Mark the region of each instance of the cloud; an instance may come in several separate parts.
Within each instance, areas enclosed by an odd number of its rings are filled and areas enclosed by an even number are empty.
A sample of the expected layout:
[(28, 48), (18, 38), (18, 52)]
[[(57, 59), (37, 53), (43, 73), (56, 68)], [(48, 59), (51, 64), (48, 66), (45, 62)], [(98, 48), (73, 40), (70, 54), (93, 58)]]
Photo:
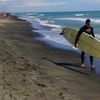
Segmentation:
[(33, 8), (33, 9), (36, 8), (42, 8), (47, 7), (45, 8), (49, 7), (48, 8), (56, 7), (60, 6), (58, 7), (67, 6), (68, 4), (68, 2), (63, 1), (59, 0), (59, 2), (55, 0), (55, 1), (50, 0), (52, 1), (48, 0), (1, 0), (0, 4), (0, 8), (8, 10), (13, 10), (11, 9), (15, 10), (13, 9), (20, 9), (18, 10), (26, 8), (24, 9), (26, 9), (30, 8), (28, 9)]
[(34, 8), (37, 12), (37, 8), (39, 12), (40, 11), (42, 10), (43, 11), (47, 10), (52, 11), (56, 11), (54, 10), (59, 11), (63, 10), (62, 11), (80, 10), (84, 9), (82, 10), (89, 10), (93, 9), (92, 10), (95, 8), (96, 9), (100, 9), (100, 0), (73, 0), (75, 1), (71, 0), (0, 0), (0, 10), (13, 11), (11, 10), (15, 11), (13, 10), (22, 11), (20, 10), (25, 11), (27, 8), (28, 12), (31, 8), (33, 12), (33, 10)]
[(100, 0), (80, 0), (78, 1), (83, 2), (87, 3), (87, 2), (91, 4), (92, 3), (100, 3)]
[(66, 2), (43, 2), (43, 0), (1, 0), (1, 4), (0, 5), (4, 5), (12, 7), (38, 7), (51, 6), (58, 6), (56, 5), (60, 6), (69, 4)]

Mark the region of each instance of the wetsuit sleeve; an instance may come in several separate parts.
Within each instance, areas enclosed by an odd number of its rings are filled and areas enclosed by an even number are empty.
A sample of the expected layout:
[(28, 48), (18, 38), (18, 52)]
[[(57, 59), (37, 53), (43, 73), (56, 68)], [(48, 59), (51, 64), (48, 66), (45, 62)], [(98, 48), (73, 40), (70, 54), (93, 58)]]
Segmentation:
[(81, 35), (83, 31), (83, 28), (81, 28), (78, 33), (75, 40), (75, 44), (77, 44)]
[(92, 27), (92, 36), (95, 37), (94, 31)]

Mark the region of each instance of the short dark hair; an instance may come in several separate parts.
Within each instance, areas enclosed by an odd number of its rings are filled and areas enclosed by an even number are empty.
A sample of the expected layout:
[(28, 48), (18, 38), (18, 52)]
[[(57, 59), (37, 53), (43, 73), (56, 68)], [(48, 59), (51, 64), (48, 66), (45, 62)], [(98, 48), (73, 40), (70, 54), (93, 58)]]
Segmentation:
[(91, 21), (92, 20), (88, 19), (87, 18), (86, 23), (91, 22)]

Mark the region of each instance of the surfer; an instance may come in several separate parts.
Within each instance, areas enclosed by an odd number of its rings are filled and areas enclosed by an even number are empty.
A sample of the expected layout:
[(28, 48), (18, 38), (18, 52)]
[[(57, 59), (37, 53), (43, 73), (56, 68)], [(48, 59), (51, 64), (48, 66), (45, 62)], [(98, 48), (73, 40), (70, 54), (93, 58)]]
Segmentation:
[[(87, 33), (88, 34), (93, 36), (94, 37), (95, 37), (93, 29), (93, 27), (91, 27), (91, 20), (89, 19), (87, 19), (84, 26), (81, 28), (80, 29), (77, 35), (75, 42), (75, 47), (78, 48), (78, 42), (80, 37), (83, 32)], [(80, 67), (84, 68), (85, 67), (84, 62), (84, 58), (85, 52), (82, 51), (81, 56), (81, 62), (82, 62)], [(94, 68), (95, 70), (95, 66), (93, 64), (93, 56), (90, 56), (90, 62), (92, 71)]]

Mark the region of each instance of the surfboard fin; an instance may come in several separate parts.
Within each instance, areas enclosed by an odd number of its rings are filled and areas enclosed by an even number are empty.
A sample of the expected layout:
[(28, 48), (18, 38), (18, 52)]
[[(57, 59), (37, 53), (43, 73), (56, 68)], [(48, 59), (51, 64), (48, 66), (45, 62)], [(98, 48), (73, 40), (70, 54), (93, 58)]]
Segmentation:
[(63, 35), (63, 33), (63, 32), (59, 34), (62, 35)]

